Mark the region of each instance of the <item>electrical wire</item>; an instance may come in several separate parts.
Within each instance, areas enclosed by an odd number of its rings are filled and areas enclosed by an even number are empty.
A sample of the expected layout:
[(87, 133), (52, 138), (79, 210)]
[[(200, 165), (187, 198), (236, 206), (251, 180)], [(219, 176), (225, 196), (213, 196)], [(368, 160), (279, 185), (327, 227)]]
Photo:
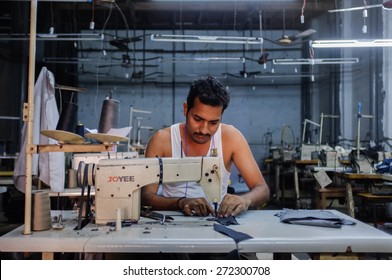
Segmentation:
[(89, 28), (92, 30), (95, 28), (95, 24), (94, 20), (95, 14), (95, 0), (92, 0), (92, 16)]
[[(95, 104), (94, 109), (94, 114), (96, 119), (99, 119), (99, 116), (97, 110), (97, 102), (99, 90), (99, 69), (100, 61), (102, 58), (102, 56), (105, 56), (104, 41), (103, 39), (101, 42), (101, 50), (99, 59), (97, 59), (96, 72), (96, 91), (94, 103)], [(104, 34), (105, 32), (106, 27), (109, 21), (112, 14), (113, 8), (113, 2), (111, 2), (109, 8), (109, 13), (103, 25), (101, 32), (101, 34)]]
[(304, 10), (306, 5), (306, 0), (304, 0), (303, 3), (301, 10), (301, 15), (300, 20), (302, 24), (305, 22), (304, 14)]

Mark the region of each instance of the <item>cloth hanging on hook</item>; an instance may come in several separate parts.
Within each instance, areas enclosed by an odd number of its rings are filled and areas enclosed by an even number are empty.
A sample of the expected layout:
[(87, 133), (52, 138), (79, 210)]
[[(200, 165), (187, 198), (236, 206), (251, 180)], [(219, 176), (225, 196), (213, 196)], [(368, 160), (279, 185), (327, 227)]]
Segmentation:
[[(55, 96), (54, 80), (54, 75), (44, 66), (39, 75), (34, 88), (34, 115), (32, 143), (44, 145), (49, 144), (57, 144), (56, 140), (39, 134), (41, 130), (55, 130), (59, 119), (59, 113), (57, 107)], [(51, 190), (55, 192), (61, 192), (64, 190), (65, 176), (65, 157), (63, 152), (52, 152), (50, 153), (33, 154), (32, 163), (32, 175), (39, 175), (39, 179), (45, 184), (51, 187)], [(27, 123), (25, 122), (22, 129), (21, 148), (15, 167), (13, 178), (15, 186), (21, 192), (25, 193), (26, 173), (26, 155), (27, 133)]]

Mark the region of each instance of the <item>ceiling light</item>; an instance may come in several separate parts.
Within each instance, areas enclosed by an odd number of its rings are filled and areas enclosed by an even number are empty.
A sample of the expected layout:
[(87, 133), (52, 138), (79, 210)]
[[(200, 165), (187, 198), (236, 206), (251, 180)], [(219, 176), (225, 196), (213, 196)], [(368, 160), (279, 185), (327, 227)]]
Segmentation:
[(317, 74), (313, 73), (296, 74), (286, 73), (276, 74), (272, 73), (273, 74), (268, 74), (258, 75), (252, 76), (256, 79), (265, 79), (284, 78), (309, 78), (316, 77), (314, 76), (321, 77), (325, 75), (322, 73)]
[(363, 10), (373, 8), (382, 7), (383, 9), (390, 10), (392, 9), (392, 1), (386, 1), (385, 3), (379, 4), (369, 5), (357, 7), (346, 8), (329, 10), (327, 11), (331, 13), (338, 12), (343, 12), (350, 11)]
[[(44, 41), (102, 41), (103, 39), (103, 35), (96, 33), (79, 33), (81, 34), (73, 33), (63, 33), (59, 34), (53, 33), (54, 34), (46, 33), (40, 33), (36, 35), (36, 40), (39, 41), (39, 40)], [(26, 40), (30, 40), (29, 35), (30, 34), (0, 34), (0, 41), (9, 41)]]
[(392, 47), (392, 39), (377, 39), (373, 40), (320, 40), (312, 41), (310, 42), (310, 46), (314, 48), (339, 48), (360, 47)]
[(224, 63), (245, 63), (245, 58), (243, 57), (199, 57), (197, 58), (176, 58), (172, 59), (172, 62), (205, 62)]
[(88, 63), (92, 63), (96, 64), (97, 62), (97, 61), (92, 59), (86, 58), (76, 58), (58, 57), (60, 58), (54, 57), (44, 57), (43, 60), (43, 62), (48, 63), (69, 64)]
[(243, 37), (221, 36), (209, 36), (199, 35), (201, 36), (193, 35), (173, 35), (155, 34), (151, 34), (151, 41), (178, 42), (183, 42), (206, 43), (217, 43), (240, 44), (263, 44), (263, 38), (253, 37)]
[(307, 65), (326, 64), (349, 64), (358, 63), (360, 59), (356, 58), (331, 58), (311, 59), (302, 58), (298, 59), (273, 59), (273, 64), (278, 65)]

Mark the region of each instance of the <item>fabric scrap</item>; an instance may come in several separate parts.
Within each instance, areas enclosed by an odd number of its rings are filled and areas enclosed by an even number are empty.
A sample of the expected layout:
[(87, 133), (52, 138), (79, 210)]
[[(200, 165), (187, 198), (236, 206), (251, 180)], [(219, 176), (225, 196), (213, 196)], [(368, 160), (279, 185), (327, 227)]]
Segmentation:
[(239, 225), (239, 224), (234, 216), (229, 216), (227, 217), (217, 218), (216, 221), (220, 224), (225, 226), (234, 225)]
[(226, 235), (230, 237), (234, 240), (236, 244), (242, 241), (253, 238), (253, 237), (247, 234), (240, 232), (234, 230), (223, 225), (219, 224), (214, 224), (213, 226), (214, 230), (221, 233)]

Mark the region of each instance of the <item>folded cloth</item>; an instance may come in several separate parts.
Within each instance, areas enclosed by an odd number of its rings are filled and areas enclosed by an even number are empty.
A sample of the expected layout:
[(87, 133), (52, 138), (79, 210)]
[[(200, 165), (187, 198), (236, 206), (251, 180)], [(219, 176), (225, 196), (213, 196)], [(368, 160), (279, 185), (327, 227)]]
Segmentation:
[(297, 210), (285, 209), (274, 215), (280, 217), (280, 221), (286, 223), (302, 225), (318, 226), (322, 227), (339, 228), (343, 225), (355, 225), (356, 223), (347, 219), (341, 218), (329, 211), (325, 210)]

